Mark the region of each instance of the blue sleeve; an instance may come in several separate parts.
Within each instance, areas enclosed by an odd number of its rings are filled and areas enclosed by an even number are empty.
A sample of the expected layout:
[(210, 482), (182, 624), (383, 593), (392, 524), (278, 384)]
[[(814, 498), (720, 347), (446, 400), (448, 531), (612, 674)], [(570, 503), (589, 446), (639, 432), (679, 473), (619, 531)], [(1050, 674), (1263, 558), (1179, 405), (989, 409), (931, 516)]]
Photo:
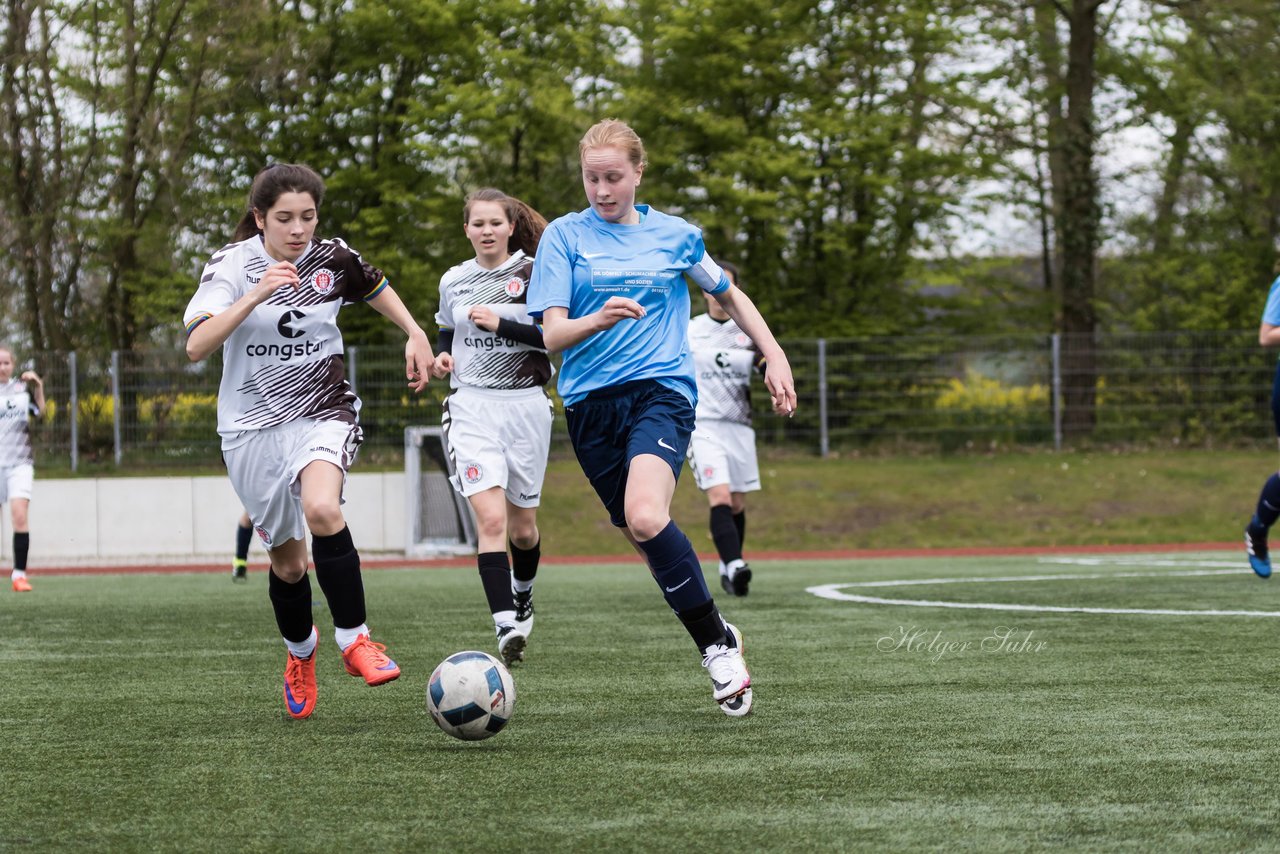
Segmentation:
[(1272, 283), (1260, 322), (1275, 326), (1280, 326), (1280, 278), (1278, 278)]
[(526, 300), (527, 311), (530, 316), (540, 320), (545, 309), (551, 307), (570, 308), (573, 282), (573, 250), (563, 223), (558, 220), (549, 225), (540, 240), (529, 283)]

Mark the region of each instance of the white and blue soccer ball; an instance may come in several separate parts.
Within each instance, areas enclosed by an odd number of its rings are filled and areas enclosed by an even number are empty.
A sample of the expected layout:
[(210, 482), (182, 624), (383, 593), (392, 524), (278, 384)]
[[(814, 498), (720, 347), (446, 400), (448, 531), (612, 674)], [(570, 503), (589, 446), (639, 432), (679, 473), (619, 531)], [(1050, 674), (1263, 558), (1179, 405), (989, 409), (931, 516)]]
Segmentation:
[(449, 656), (436, 667), (428, 681), (426, 704), (432, 719), (447, 734), (462, 740), (482, 740), (497, 734), (508, 723), (514, 710), (516, 696), (514, 682), (509, 671), (499, 659), (482, 651), (462, 651)]

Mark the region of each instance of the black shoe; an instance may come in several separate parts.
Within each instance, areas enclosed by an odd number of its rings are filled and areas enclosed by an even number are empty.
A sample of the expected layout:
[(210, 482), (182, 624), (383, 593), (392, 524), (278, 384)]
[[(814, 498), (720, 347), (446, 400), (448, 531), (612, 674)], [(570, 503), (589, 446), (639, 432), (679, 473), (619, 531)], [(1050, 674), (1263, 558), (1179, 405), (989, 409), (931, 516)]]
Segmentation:
[(525, 591), (513, 591), (516, 608), (516, 621), (518, 626), (525, 630), (526, 636), (531, 628), (534, 612), (534, 608), (532, 600), (532, 589)]
[(243, 581), (247, 580), (247, 561), (238, 559), (233, 559), (232, 577), (233, 581)]
[(748, 586), (752, 576), (752, 572), (748, 564), (743, 563), (732, 576), (733, 593), (737, 596), (744, 597), (748, 595)]

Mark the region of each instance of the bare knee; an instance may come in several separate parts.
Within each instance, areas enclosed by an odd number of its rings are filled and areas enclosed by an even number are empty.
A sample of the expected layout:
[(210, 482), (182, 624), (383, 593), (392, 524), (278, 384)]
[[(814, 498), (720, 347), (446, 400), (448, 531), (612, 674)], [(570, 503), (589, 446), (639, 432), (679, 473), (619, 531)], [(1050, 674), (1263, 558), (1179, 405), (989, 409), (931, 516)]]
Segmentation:
[(506, 520), (501, 514), (476, 514), (477, 532), (481, 539), (503, 541), (506, 535)]
[(511, 542), (518, 548), (527, 550), (538, 544), (540, 537), (535, 523), (512, 523), (509, 534)]
[(670, 522), (669, 514), (662, 508), (647, 505), (638, 507), (633, 510), (629, 508), (626, 513), (627, 527), (636, 539), (642, 542), (652, 539), (662, 532)]
[(307, 561), (294, 558), (280, 558), (273, 555), (271, 559), (271, 572), (283, 581), (292, 584), (300, 581), (307, 571)]
[(326, 498), (321, 500), (303, 501), (304, 516), (308, 527), (313, 535), (329, 535), (341, 531), (345, 524), (339, 500)]

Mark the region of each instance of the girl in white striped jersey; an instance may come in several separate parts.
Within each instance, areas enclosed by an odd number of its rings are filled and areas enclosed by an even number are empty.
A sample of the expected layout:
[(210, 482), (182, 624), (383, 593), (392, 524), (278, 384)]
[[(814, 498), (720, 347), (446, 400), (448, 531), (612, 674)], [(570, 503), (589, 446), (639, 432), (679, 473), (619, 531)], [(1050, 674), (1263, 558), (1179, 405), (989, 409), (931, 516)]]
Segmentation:
[(315, 662), (318, 634), (313, 622), (306, 536), (310, 531), (316, 576), (328, 604), (346, 671), (373, 686), (398, 678), (400, 669), (369, 636), (359, 558), (341, 510), (344, 481), (362, 437), (357, 417), (360, 402), (345, 377), (342, 338), (336, 321), (340, 306), (363, 300), (406, 332), (406, 374), (410, 389), (423, 391), (434, 365), (429, 340), (381, 273), (340, 240), (314, 238), (324, 187), (321, 177), (305, 166), (273, 163), (255, 176), (247, 210), (231, 243), (213, 255), (185, 312), (188, 355), (196, 362), (222, 348), (224, 359), (218, 403), (218, 429), (231, 482), (268, 550), (271, 565), (267, 589), (288, 651), (283, 694), (290, 716), (308, 718), (316, 702)]
[[(761, 489), (754, 433), (751, 423), (750, 384), (753, 369), (763, 375), (767, 363), (759, 349), (714, 298), (706, 298), (708, 312), (691, 319), (688, 335), (696, 372), (698, 394), (695, 425), (687, 454), (698, 486), (706, 493), (710, 504), (710, 531), (718, 553), (721, 587), (734, 596), (747, 596), (752, 571), (743, 558), (746, 504), (745, 493)], [(736, 267), (728, 262), (719, 263), (735, 287), (741, 288)]]
[(444, 404), (443, 427), (454, 467), (453, 486), (469, 501), (478, 522), (478, 569), (495, 628), (499, 652), (508, 665), (523, 659), (533, 620), (532, 589), (540, 558), (540, 536), (536, 520), (549, 448), (552, 419), (551, 402), (543, 388), (553, 374), (539, 328), (525, 310), (527, 286), (536, 249), (546, 222), (534, 209), (496, 189), (488, 188), (471, 193), (464, 202), (464, 230), (477, 256), (446, 271), (440, 282), (436, 376), (450, 374), (452, 391)]
[(32, 588), (26, 572), (29, 543), (29, 508), (34, 476), (34, 458), (30, 435), (29, 419), (43, 415), (45, 400), (42, 380), (33, 370), (24, 371), (18, 379), (14, 379), (15, 362), (13, 352), (7, 347), (0, 347), (0, 503), (9, 503), (13, 527), (13, 543), (14, 559), (11, 580), (13, 592), (31, 592)]

